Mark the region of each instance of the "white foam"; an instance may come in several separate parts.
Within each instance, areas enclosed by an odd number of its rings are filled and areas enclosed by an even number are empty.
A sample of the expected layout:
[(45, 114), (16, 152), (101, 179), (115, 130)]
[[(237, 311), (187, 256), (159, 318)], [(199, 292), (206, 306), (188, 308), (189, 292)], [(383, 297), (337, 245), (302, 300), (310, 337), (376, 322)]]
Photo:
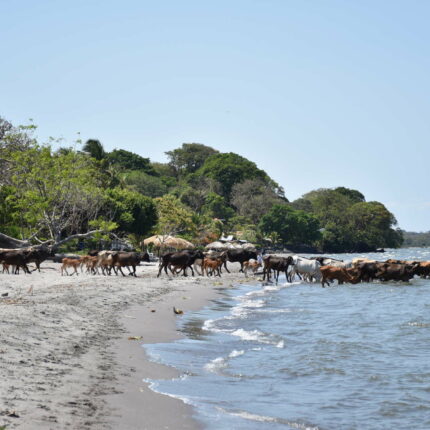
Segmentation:
[(232, 335), (240, 337), (242, 340), (257, 341), (264, 343), (271, 343), (266, 340), (266, 335), (260, 331), (259, 330), (255, 330), (249, 331), (242, 329), (239, 329), (235, 330), (231, 333)]
[(278, 348), (284, 348), (284, 340), (282, 340), (278, 342), (276, 346)]
[(285, 424), (292, 428), (300, 430), (319, 430), (319, 428), (315, 426), (309, 426), (305, 424), (299, 423), (293, 421), (289, 421), (284, 419), (261, 415), (256, 414), (245, 411), (229, 411), (217, 406), (217, 409), (224, 413), (241, 418), (258, 422), (262, 422), (279, 423)]
[(235, 350), (234, 350), (229, 354), (229, 358), (233, 358), (238, 357), (244, 354), (246, 352), (243, 350), (239, 350), (241, 351)]
[(208, 371), (214, 373), (226, 367), (227, 364), (225, 359), (222, 357), (218, 357), (213, 360), (205, 365), (204, 368)]

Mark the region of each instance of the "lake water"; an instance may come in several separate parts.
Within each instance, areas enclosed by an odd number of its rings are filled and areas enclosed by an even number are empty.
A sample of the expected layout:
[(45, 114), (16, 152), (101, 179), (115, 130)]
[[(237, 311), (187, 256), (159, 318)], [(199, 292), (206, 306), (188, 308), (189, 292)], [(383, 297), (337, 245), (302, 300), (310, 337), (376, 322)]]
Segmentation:
[[(278, 284), (264, 285), (255, 281), (235, 286), (223, 292), (223, 296), (201, 311), (187, 314), (177, 323), (185, 338), (171, 343), (144, 346), (153, 360), (177, 368), (182, 374), (177, 380), (151, 381), (151, 389), (180, 399), (195, 406), (196, 417), (207, 429), (397, 429), (430, 429), (430, 281), (416, 278), (409, 283), (380, 283), (334, 286), (322, 289), (320, 284), (286, 283), (285, 276)], [(382, 260), (390, 258), (430, 260), (430, 248), (412, 248), (390, 251), (383, 254), (339, 254), (334, 257), (348, 260), (359, 255)]]

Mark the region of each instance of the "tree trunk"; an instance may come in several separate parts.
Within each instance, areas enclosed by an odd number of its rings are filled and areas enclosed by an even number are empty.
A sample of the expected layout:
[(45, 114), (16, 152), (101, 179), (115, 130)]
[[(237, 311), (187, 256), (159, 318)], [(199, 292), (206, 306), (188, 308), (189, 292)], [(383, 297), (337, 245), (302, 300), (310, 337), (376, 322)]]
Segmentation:
[[(90, 237), (97, 233), (103, 233), (103, 230), (94, 230), (89, 232), (80, 234), (75, 234), (54, 243), (51, 243), (54, 241), (50, 240), (40, 243), (35, 247), (48, 246), (53, 252), (60, 246), (74, 239), (82, 239)], [(10, 249), (25, 248), (33, 245), (27, 240), (25, 241), (16, 239), (8, 236), (0, 232), (0, 248)]]
[(11, 249), (21, 248), (30, 246), (31, 244), (27, 241), (25, 241), (13, 238), (2, 233), (0, 233), (0, 248)]

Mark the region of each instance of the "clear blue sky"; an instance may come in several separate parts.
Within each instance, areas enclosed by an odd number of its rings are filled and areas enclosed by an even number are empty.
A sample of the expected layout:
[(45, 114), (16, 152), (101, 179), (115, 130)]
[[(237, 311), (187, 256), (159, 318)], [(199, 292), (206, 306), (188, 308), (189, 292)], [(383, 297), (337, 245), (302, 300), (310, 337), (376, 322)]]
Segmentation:
[(325, 0), (169, 1), (0, 1), (1, 26), (0, 115), (18, 125), (33, 117), (41, 140), (50, 136), (63, 137), (70, 146), (80, 131), (82, 139), (99, 138), (107, 149), (124, 148), (156, 161), (166, 161), (164, 152), (178, 147), (184, 142), (200, 142), (224, 152), (236, 152), (252, 160), (285, 188), (287, 197), (292, 200), (315, 188), (345, 186), (360, 190), (368, 200), (380, 200), (395, 214), (401, 228), (418, 231), (430, 230), (429, 162), (430, 100), (430, 1)]

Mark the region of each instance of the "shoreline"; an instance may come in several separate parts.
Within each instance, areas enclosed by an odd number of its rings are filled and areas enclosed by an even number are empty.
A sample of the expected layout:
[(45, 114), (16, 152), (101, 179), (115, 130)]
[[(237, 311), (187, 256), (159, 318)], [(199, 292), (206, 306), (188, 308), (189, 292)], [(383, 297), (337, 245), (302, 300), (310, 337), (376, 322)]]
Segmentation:
[[(0, 379), (0, 426), (5, 425), (7, 429), (78, 429), (82, 430), (105, 429), (117, 429), (121, 430), (171, 428), (201, 429), (203, 425), (193, 418), (194, 409), (180, 400), (154, 392), (142, 379), (155, 379), (172, 378), (178, 375), (174, 368), (150, 362), (141, 343), (168, 342), (180, 338), (175, 322), (182, 316), (173, 314), (173, 305), (187, 312), (203, 308), (225, 288), (245, 280), (244, 275), (238, 272), (239, 265), (229, 264), (232, 274), (224, 273), (222, 278), (192, 277), (168, 277), (164, 274), (157, 278), (158, 265), (152, 264), (138, 267), (138, 278), (95, 275), (60, 276), (58, 263), (48, 262), (42, 264), (42, 273), (35, 272), (30, 275), (14, 275), (0, 274), (0, 294), (9, 294), (4, 297), (0, 296)], [(142, 336), (142, 340), (129, 340), (129, 336)]]
[[(196, 285), (188, 285), (169, 293), (147, 305), (133, 307), (127, 310), (127, 314), (121, 320), (127, 335), (115, 342), (115, 356), (121, 367), (120, 385), (125, 388), (122, 394), (114, 394), (107, 397), (107, 403), (114, 412), (111, 418), (111, 424), (114, 428), (131, 429), (165, 429), (178, 428), (199, 430), (203, 428), (202, 424), (194, 418), (194, 407), (185, 403), (181, 400), (164, 394), (159, 394), (151, 389), (148, 380), (169, 379), (179, 377), (179, 372), (173, 367), (153, 362), (147, 354), (143, 345), (148, 344), (172, 342), (183, 337), (177, 329), (177, 322), (181, 315), (175, 315), (172, 310), (173, 306), (180, 308), (185, 313), (201, 309), (209, 304), (211, 300), (220, 294), (218, 288)], [(127, 336), (143, 336), (141, 341), (129, 341)]]

